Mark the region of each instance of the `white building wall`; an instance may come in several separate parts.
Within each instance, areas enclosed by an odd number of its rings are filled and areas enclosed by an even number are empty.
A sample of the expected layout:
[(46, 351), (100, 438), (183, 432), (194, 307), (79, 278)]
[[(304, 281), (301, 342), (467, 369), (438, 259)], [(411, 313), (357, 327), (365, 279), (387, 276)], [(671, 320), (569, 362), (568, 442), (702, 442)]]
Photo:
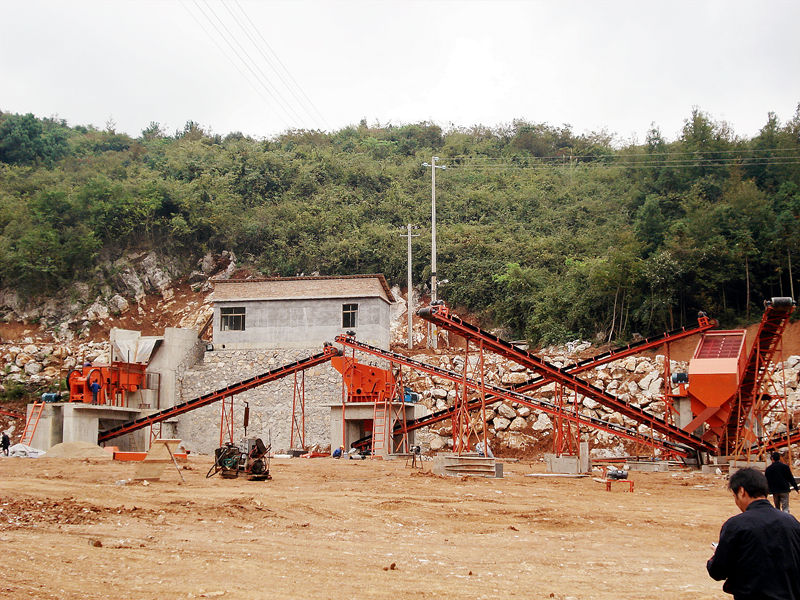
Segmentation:
[[(217, 350), (268, 348), (298, 348), (321, 347), (324, 342), (332, 342), (336, 336), (350, 329), (356, 330), (356, 339), (388, 350), (390, 339), (390, 305), (385, 300), (375, 297), (356, 297), (352, 298), (276, 300), (268, 301), (214, 302), (213, 344)], [(220, 307), (245, 307), (245, 331), (221, 331)], [(358, 304), (357, 326), (353, 328), (342, 327), (342, 312), (344, 304)]]

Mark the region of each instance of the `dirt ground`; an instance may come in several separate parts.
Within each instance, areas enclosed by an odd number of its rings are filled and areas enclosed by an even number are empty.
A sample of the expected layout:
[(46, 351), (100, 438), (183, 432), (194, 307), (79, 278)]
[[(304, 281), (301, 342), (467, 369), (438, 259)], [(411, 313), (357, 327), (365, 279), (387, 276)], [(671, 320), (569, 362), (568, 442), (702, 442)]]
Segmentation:
[(700, 599), (722, 598), (721, 583), (709, 579), (704, 568), (723, 521), (737, 511), (722, 477), (687, 471), (632, 474), (636, 492), (628, 494), (626, 484), (615, 484), (611, 492), (594, 479), (529, 477), (525, 474), (545, 472), (540, 462), (505, 463), (505, 479), (448, 478), (431, 475), (428, 461), (423, 471), (407, 467), (404, 461), (337, 461), (329, 458), (273, 460), (268, 483), (205, 477), (212, 458), (193, 455), (182, 467), (185, 484), (172, 466), (160, 481), (122, 483), (133, 477), (135, 464), (94, 459), (48, 458), (32, 459), (0, 458), (0, 550), (2, 554), (1, 598), (97, 599), (102, 598), (171, 599), (218, 597), (241, 599), (464, 598), (574, 598)]

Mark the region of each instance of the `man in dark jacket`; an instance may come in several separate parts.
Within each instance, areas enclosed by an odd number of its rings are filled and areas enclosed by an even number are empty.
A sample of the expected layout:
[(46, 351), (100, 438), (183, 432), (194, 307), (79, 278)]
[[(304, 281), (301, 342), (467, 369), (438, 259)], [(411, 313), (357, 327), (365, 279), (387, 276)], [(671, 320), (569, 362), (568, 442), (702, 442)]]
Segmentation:
[(789, 498), (790, 486), (794, 488), (796, 492), (800, 491), (791, 470), (789, 466), (781, 461), (781, 455), (777, 452), (773, 452), (771, 456), (773, 463), (766, 468), (765, 473), (769, 487), (769, 491), (773, 496), (775, 507), (789, 513)]
[(768, 487), (765, 475), (754, 468), (744, 468), (730, 476), (729, 489), (734, 493), (734, 500), (741, 513), (728, 519), (722, 527), (718, 545), (713, 556), (707, 562), (708, 573), (714, 580), (725, 580), (722, 590), (733, 595), (735, 600), (800, 600), (800, 523), (791, 515), (776, 509), (767, 501)]

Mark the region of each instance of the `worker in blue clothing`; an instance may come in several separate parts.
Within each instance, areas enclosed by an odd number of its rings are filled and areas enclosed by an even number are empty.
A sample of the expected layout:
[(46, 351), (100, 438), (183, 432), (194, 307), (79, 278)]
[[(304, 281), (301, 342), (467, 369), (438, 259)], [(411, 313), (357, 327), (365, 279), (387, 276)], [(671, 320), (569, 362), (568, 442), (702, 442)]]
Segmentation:
[(766, 476), (759, 470), (752, 468), (744, 468), (731, 475), (728, 486), (741, 513), (730, 518), (723, 524), (714, 555), (707, 561), (707, 570), (710, 576), (717, 581), (724, 580), (723, 591), (733, 595), (735, 600), (780, 599), (789, 600), (800, 600), (800, 523), (790, 514), (778, 510), (766, 499), (769, 492)]
[(96, 381), (91, 383), (89, 387), (92, 393), (92, 404), (98, 404), (98, 394), (102, 386)]
[(782, 463), (780, 452), (772, 452), (771, 457), (773, 462), (766, 468), (765, 473), (769, 487), (769, 491), (773, 496), (775, 507), (782, 511), (789, 512), (789, 500), (790, 486), (794, 488), (795, 492), (800, 492), (796, 481), (788, 464)]

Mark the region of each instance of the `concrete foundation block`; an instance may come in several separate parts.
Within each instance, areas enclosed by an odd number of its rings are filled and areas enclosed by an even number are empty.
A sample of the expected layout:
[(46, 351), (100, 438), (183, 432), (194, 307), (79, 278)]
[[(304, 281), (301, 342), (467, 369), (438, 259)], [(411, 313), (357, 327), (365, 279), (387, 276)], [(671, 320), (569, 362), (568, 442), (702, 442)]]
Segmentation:
[(471, 476), (499, 478), (503, 477), (502, 463), (498, 463), (494, 458), (482, 457), (475, 455), (468, 455), (440, 454), (434, 457), (432, 471), (434, 474), (446, 476)]
[(547, 467), (547, 471), (551, 473), (576, 474), (581, 473), (581, 462), (579, 457), (575, 456), (557, 456), (553, 454), (545, 454), (545, 460)]
[(670, 469), (668, 463), (664, 462), (627, 462), (630, 471), (649, 472), (666, 472)]

